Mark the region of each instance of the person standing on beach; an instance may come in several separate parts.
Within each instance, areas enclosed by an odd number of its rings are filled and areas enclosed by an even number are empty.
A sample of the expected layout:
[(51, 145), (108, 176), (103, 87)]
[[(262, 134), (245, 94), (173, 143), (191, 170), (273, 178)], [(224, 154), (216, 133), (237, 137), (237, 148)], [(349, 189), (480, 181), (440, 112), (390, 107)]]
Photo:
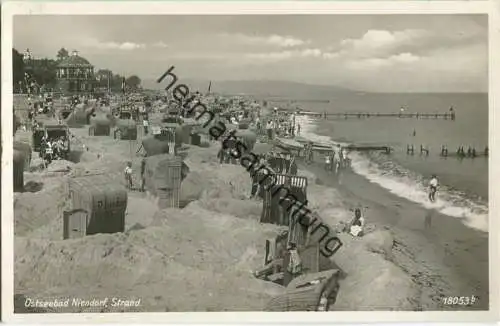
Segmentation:
[(329, 170), (333, 172), (335, 168), (335, 153), (333, 149), (329, 154), (330, 156), (330, 163)]
[[(259, 180), (258, 169), (259, 168), (254, 165), (252, 165), (249, 170), (249, 172), (251, 179), (252, 183), (251, 186), (251, 190), (250, 199), (254, 198), (256, 197), (258, 193), (257, 193), (259, 186)], [(263, 159), (259, 158), (259, 162), (263, 161), (261, 160)]]
[(142, 159), (141, 164), (141, 171), (140, 169), (141, 175), (141, 187), (140, 191), (143, 192), (145, 191), (145, 176), (146, 160), (144, 159)]
[(148, 131), (149, 123), (148, 119), (146, 115), (143, 115), (143, 127), (144, 135), (148, 135)]
[[(255, 172), (254, 173), (254, 174), (256, 178), (256, 182), (257, 188), (255, 192), (254, 197), (257, 196), (261, 198), (264, 198), (264, 192), (267, 186), (269, 186), (268, 173), (274, 174), (274, 173), (273, 169), (268, 166), (266, 159), (262, 157), (259, 162), (259, 166)], [(266, 168), (260, 169), (263, 167), (268, 167)]]
[[(340, 172), (341, 163), (340, 158), (339, 158), (335, 160), (335, 172), (338, 176)], [(337, 154), (338, 157), (341, 154)]]
[(257, 116), (255, 119), (255, 124), (258, 131), (260, 132), (261, 128), (260, 118)]
[(336, 153), (337, 151), (338, 163), (338, 168), (344, 167), (343, 166), (343, 161), (342, 152), (342, 148), (339, 143), (337, 146), (337, 150)]
[(329, 171), (330, 173), (331, 163), (331, 158), (330, 154), (327, 153), (325, 157), (325, 171)]
[(432, 177), (429, 183), (429, 200), (432, 202), (436, 201), (435, 200), (435, 195), (437, 191), (439, 184), (438, 180), (436, 176), (437, 175), (432, 175)]
[(268, 139), (271, 140), (273, 139), (273, 124), (272, 120), (269, 120), (267, 123), (266, 128)]
[(131, 162), (127, 162), (127, 166), (125, 167), (124, 172), (125, 181), (127, 189), (131, 190), (133, 186), (132, 178), (132, 174), (133, 170), (132, 169), (132, 164)]
[(347, 152), (346, 148), (342, 148), (341, 152), (343, 161), (343, 167), (349, 167), (349, 161)]

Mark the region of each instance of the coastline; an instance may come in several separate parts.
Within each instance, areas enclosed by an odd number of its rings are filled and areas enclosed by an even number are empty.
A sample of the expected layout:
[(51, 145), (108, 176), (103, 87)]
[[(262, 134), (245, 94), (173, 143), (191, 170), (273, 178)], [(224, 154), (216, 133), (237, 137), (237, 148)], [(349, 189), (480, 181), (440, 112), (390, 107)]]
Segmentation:
[[(242, 166), (217, 163), (217, 143), (212, 142), (209, 148), (190, 147), (186, 162), (191, 169), (181, 188), (181, 199), (189, 204), (183, 209), (156, 209), (156, 199), (147, 194), (130, 192), (125, 233), (88, 236), (82, 239), (62, 240), (61, 205), (65, 176), (43, 172), (27, 173), (26, 180), (41, 181), (45, 185), (40, 192), (16, 194), (15, 215), (16, 228), (15, 245), (15, 293), (31, 298), (75, 297), (86, 300), (116, 296), (136, 300), (141, 297), (141, 306), (117, 311), (260, 311), (271, 298), (281, 293), (283, 288), (270, 282), (258, 280), (251, 273), (263, 264), (266, 239), (276, 236), (281, 227), (259, 223), (262, 201), (247, 199), (250, 192), (250, 177)], [(439, 260), (444, 257), (457, 264), (462, 263), (460, 259), (435, 252), (439, 242), (435, 239), (430, 243), (420, 230), (422, 222), (420, 207), (408, 205), (401, 199), (386, 193), (356, 174), (345, 174), (340, 186), (317, 165), (300, 166), (299, 174), (307, 176), (309, 183), (308, 192), (313, 210), (318, 212), (324, 221), (332, 226), (350, 220), (349, 206), (360, 203), (371, 207), (366, 213), (367, 223), (372, 232), (358, 239), (343, 233), (338, 236), (345, 244), (331, 259), (344, 273), (334, 311), (394, 311), (479, 309), (479, 303), (473, 307), (453, 306), (441, 307), (435, 293), (451, 296), (480, 295), (467, 292), (475, 281), (485, 284), (479, 269), (476, 276), (470, 266), (466, 270), (474, 274), (468, 278), (457, 274)], [(120, 183), (124, 183), (121, 173), (123, 162), (130, 154), (130, 143), (90, 136), (83, 130), (71, 130), (85, 142), (90, 151), (83, 153), (79, 163), (59, 162), (70, 165), (73, 170), (101, 168)], [(79, 307), (72, 307), (57, 312), (82, 312), (95, 310)], [(460, 255), (464, 265), (474, 257), (473, 252), (468, 256)], [(446, 230), (448, 226), (436, 224), (435, 231)], [(100, 307), (100, 312), (113, 312), (117, 309)], [(139, 166), (139, 158), (133, 158), (133, 167)], [(403, 210), (414, 212), (402, 218)], [(139, 180), (137, 167), (134, 180)], [(178, 293), (185, 293), (185, 298), (179, 298)], [(234, 290), (227, 294), (228, 285)], [(41, 209), (42, 201), (47, 207)], [(315, 182), (322, 179), (322, 185)]]
[[(301, 164), (300, 168), (310, 171), (323, 185), (337, 189), (346, 208), (366, 207), (365, 216), (368, 226), (390, 229), (394, 237), (393, 255), (390, 260), (405, 271), (421, 288), (420, 309), (425, 310), (489, 310), (489, 278), (488, 233), (467, 226), (460, 218), (449, 216), (431, 208), (427, 208), (418, 203), (399, 196), (349, 169), (341, 172), (340, 183), (336, 176), (325, 171), (322, 164), (314, 163), (310, 165)], [(329, 143), (332, 141), (330, 137), (314, 133), (316, 129), (315, 123), (306, 118), (301, 120), (303, 131), (303, 137)], [(471, 307), (443, 305), (442, 299), (451, 296), (473, 296), (481, 298)], [(322, 217), (328, 222), (329, 216)], [(425, 225), (430, 221), (430, 227)]]
[[(314, 173), (323, 185), (334, 188), (338, 190), (346, 207), (368, 207), (365, 211), (367, 228), (385, 229), (389, 228), (394, 237), (393, 255), (390, 260), (412, 278), (421, 289), (420, 310), (487, 310), (489, 304), (488, 295), (489, 291), (488, 260), (488, 238), (484, 233), (468, 228), (455, 218), (426, 209), (417, 204), (392, 194), (375, 184), (352, 172), (344, 171), (339, 185), (336, 177), (326, 172), (320, 164), (305, 166), (300, 167)], [(480, 298), (473, 306), (443, 306), (442, 298), (450, 296), (473, 296)], [(427, 214), (432, 214), (430, 228), (424, 227)], [(322, 216), (326, 222), (335, 223), (329, 216)]]

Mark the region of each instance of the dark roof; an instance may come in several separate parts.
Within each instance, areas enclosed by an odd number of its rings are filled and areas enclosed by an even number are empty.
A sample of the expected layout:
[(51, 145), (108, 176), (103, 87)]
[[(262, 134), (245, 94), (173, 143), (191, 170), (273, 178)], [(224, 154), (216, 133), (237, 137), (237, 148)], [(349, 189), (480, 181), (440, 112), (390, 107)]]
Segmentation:
[(61, 61), (58, 65), (58, 67), (92, 67), (92, 66), (89, 62), (89, 61), (84, 58), (77, 55), (70, 55)]

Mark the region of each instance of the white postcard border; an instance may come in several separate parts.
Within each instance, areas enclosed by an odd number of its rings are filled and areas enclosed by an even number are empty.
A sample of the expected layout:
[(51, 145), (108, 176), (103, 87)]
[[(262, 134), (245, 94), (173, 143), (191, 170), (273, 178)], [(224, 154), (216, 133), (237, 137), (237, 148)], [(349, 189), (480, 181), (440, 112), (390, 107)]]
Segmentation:
[[(500, 132), (494, 132), (500, 118), (500, 105), (497, 98), (500, 88), (499, 68), (500, 64), (500, 28), (499, 19), (500, 3), (481, 1), (458, 2), (452, 1), (419, 2), (413, 1), (330, 2), (284, 1), (248, 2), (209, 1), (167, 2), (86, 2), (8, 2), (2, 4), (2, 114), (4, 118), (1, 123), (2, 129), (2, 227), (1, 233), (2, 249), (2, 314), (4, 321), (30, 323), (107, 323), (111, 322), (132, 323), (156, 323), (160, 322), (177, 323), (278, 323), (295, 324), (299, 323), (384, 322), (423, 322), (427, 321), (440, 322), (491, 322), (499, 319), (498, 309), (500, 288), (498, 283), (499, 237), (498, 207), (500, 187), (492, 180), (500, 180), (500, 144), (495, 138)], [(74, 14), (78, 15), (101, 14), (139, 15), (204, 14), (300, 14), (460, 14), (485, 13), (489, 15), (489, 132), (491, 153), (489, 168), (490, 211), (489, 231), (490, 301), (490, 311), (482, 312), (338, 312), (316, 313), (289, 312), (285, 313), (241, 312), (138, 313), (74, 314), (13, 314), (13, 243), (13, 217), (12, 166), (13, 146), (11, 110), (13, 101), (12, 88), (12, 43), (13, 15), (36, 14)]]

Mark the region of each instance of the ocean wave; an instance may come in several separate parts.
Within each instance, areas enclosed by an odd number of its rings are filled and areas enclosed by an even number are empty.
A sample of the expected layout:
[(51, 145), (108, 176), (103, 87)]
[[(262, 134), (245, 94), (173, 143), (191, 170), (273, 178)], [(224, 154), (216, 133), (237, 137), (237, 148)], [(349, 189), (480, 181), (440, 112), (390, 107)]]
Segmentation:
[[(467, 226), (481, 231), (488, 232), (488, 209), (487, 204), (472, 200), (463, 193), (450, 189), (445, 186), (441, 187), (436, 201), (433, 203), (428, 200), (427, 186), (424, 178), (416, 173), (408, 170), (391, 161), (387, 161), (382, 163), (376, 162), (365, 155), (358, 152), (350, 153), (352, 171), (364, 177), (371, 182), (377, 184), (383, 188), (396, 195), (416, 203), (428, 209), (432, 209), (449, 216), (461, 219), (463, 223)], [(316, 127), (313, 121), (305, 116), (299, 116), (296, 121), (301, 124), (301, 136), (312, 141), (336, 145), (336, 144), (347, 145), (349, 143), (342, 143), (333, 141), (329, 136), (323, 136), (315, 133)]]

